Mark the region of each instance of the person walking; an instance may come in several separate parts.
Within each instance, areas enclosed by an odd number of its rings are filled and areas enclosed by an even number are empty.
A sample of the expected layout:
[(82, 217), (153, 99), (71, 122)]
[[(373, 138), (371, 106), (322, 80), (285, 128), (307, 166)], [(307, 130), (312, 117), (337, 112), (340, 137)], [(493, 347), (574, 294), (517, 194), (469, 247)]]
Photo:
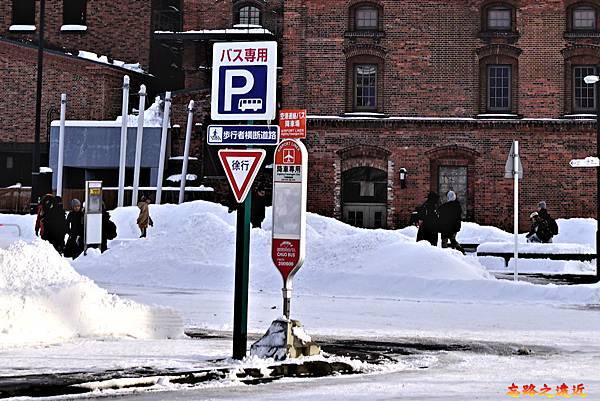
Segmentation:
[(71, 210), (67, 217), (67, 228), (68, 238), (65, 246), (64, 255), (66, 257), (72, 257), (72, 259), (76, 259), (84, 250), (84, 213), (81, 207), (81, 202), (77, 199), (73, 199), (71, 202)]
[(137, 206), (141, 210), (137, 219), (137, 224), (140, 229), (141, 233), (140, 238), (144, 238), (147, 236), (147, 232), (148, 226), (153, 227), (153, 221), (149, 214), (149, 205), (151, 201), (150, 197), (143, 196)]
[(418, 229), (417, 238), (417, 242), (424, 240), (430, 242), (432, 246), (437, 246), (438, 238), (438, 219), (437, 204), (439, 200), (439, 195), (432, 191), (428, 193), (427, 199), (417, 210), (417, 223)]
[(441, 242), (442, 248), (446, 248), (449, 246), (454, 249), (458, 250), (464, 254), (464, 250), (456, 240), (456, 234), (461, 230), (462, 208), (454, 191), (449, 191), (447, 194), (447, 202), (441, 205), (438, 209), (439, 219), (439, 223), (438, 225), (441, 236)]
[(107, 244), (108, 240), (113, 240), (117, 235), (117, 228), (114, 222), (110, 218), (110, 213), (106, 210), (106, 206), (104, 202), (102, 202), (102, 232), (101, 253), (103, 253), (108, 249)]
[(265, 217), (266, 199), (266, 193), (265, 186), (262, 182), (257, 185), (256, 189), (253, 193), (252, 201), (251, 222), (253, 228), (261, 228), (262, 223)]

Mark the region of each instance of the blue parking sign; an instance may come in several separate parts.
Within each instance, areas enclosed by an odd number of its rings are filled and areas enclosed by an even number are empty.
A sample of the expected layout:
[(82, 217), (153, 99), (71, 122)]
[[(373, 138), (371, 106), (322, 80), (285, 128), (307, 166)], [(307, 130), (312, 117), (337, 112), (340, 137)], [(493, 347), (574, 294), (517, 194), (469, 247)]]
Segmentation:
[(231, 42), (229, 43), (215, 43), (213, 50), (213, 73), (211, 111), (211, 118), (216, 121), (221, 120), (274, 120), (276, 108), (277, 56), (277, 42)]

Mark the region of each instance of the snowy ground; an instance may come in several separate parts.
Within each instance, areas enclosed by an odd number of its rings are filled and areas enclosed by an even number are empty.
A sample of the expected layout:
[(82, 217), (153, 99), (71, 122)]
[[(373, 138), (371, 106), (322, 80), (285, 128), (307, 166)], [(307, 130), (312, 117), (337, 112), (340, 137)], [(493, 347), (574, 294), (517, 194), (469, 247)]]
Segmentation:
[[(298, 272), (292, 306), (292, 316), (301, 320), (310, 335), (397, 341), (408, 338), (459, 342), (488, 341), (532, 347), (549, 347), (554, 351), (526, 356), (449, 352), (428, 353), (421, 362), (429, 369), (400, 366), (376, 374), (309, 380), (286, 380), (267, 385), (247, 386), (231, 381), (215, 383), (191, 390), (162, 384), (150, 388), (161, 392), (133, 395), (131, 399), (279, 399), (283, 397), (295, 399), (363, 399), (367, 391), (372, 399), (450, 400), (502, 399), (509, 384), (586, 384), (591, 399), (600, 396), (600, 378), (596, 373), (600, 354), (600, 285), (563, 286), (516, 283), (495, 279), (477, 258), (414, 242), (414, 228), (395, 231), (358, 229), (312, 214), (308, 220), (307, 264)], [(69, 265), (46, 254), (57, 282), (64, 283), (67, 275), (76, 283), (87, 283), (75, 301), (106, 290), (117, 295), (110, 300), (130, 305), (125, 311), (177, 311), (186, 327), (230, 331), (232, 326), (233, 248), (235, 217), (220, 206), (201, 201), (181, 205), (150, 206), (155, 226), (146, 240), (137, 240), (136, 208), (123, 208), (112, 213), (120, 234), (103, 256), (93, 252)], [(32, 343), (31, 336), (18, 343), (17, 314), (28, 310), (15, 302), (2, 305), (6, 310), (0, 330), (0, 375), (16, 375), (25, 373), (117, 369), (144, 366), (159, 368), (195, 369), (229, 356), (231, 346), (230, 339), (167, 339), (165, 333), (159, 336), (82, 330), (98, 317), (88, 309), (77, 306), (78, 317), (37, 336), (51, 338), (45, 345)], [(270, 218), (261, 229), (252, 230), (251, 281), (249, 331), (261, 334), (280, 313), (280, 278), (270, 261)], [(34, 243), (0, 253), (0, 297), (20, 294), (8, 279), (39, 283), (35, 290), (24, 284), (20, 293), (24, 305), (56, 292), (56, 286), (44, 286), (46, 268), (28, 272), (32, 252), (47, 252), (43, 245)], [(563, 238), (588, 245), (594, 241), (595, 221), (559, 221)], [(513, 236), (496, 229), (466, 224), (462, 234), (474, 241), (511, 241)], [(21, 222), (26, 240), (32, 241), (31, 217), (0, 216), (0, 223)], [(139, 325), (140, 331), (165, 328), (159, 319)], [(7, 264), (8, 257), (18, 255), (24, 262), (20, 264)], [(111, 329), (125, 326), (107, 316)], [(57, 335), (64, 326), (74, 328), (68, 335)], [(69, 304), (61, 304), (65, 314), (72, 316)], [(249, 360), (243, 363), (261, 365), (259, 361)], [(171, 309), (145, 306), (155, 304)]]

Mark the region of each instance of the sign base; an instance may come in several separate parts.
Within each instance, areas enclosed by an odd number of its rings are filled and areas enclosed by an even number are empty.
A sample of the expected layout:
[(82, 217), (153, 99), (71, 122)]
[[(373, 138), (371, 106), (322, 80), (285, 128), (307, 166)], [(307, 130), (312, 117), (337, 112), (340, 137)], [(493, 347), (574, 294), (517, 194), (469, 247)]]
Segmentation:
[(295, 320), (288, 320), (283, 318), (279, 318), (273, 322), (265, 335), (251, 346), (250, 355), (262, 358), (272, 358), (277, 361), (281, 361), (290, 358), (297, 358), (303, 356), (308, 356), (319, 355), (321, 351), (319, 346), (305, 333), (299, 321)]

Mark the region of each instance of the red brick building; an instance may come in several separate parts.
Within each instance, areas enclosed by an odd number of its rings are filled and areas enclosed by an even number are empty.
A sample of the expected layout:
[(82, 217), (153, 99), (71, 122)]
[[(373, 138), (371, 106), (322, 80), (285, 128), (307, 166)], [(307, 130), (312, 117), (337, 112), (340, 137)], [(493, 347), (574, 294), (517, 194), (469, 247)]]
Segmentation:
[[(150, 76), (113, 65), (122, 62), (140, 65), (140, 70), (149, 71), (151, 51), (151, 2), (143, 0), (46, 0), (45, 45), (42, 109), (42, 127), (41, 138), (42, 161), (47, 160), (47, 139), (50, 121), (59, 117), (61, 93), (67, 93), (68, 101), (67, 118), (72, 119), (113, 119), (120, 115), (122, 82), (124, 73), (132, 77), (132, 87), (137, 88), (141, 82), (151, 82)], [(0, 187), (20, 182), (24, 184), (30, 183), (35, 122), (35, 112), (38, 32), (40, 19), (39, 1), (29, 0), (0, 1), (0, 81), (4, 90), (0, 106), (0, 168), (3, 173), (0, 178)], [(93, 55), (80, 56), (80, 51), (90, 52), (105, 57), (97, 60)]]
[[(507, 0), (423, 1), (343, 0), (327, 1), (285, 0), (283, 58), (283, 106), (307, 108), (310, 116), (307, 143), (310, 153), (309, 209), (318, 213), (334, 216), (356, 225), (397, 227), (408, 223), (410, 212), (425, 199), (427, 192), (455, 190), (466, 207), (466, 218), (480, 223), (512, 226), (512, 183), (504, 178), (504, 166), (513, 139), (520, 140), (523, 166), (521, 228), (526, 228), (528, 211), (534, 209), (539, 200), (547, 200), (551, 213), (563, 217), (595, 217), (596, 195), (595, 170), (570, 168), (569, 160), (595, 154), (595, 125), (589, 114), (595, 114), (595, 88), (584, 84), (583, 76), (596, 73), (600, 57), (600, 2)], [(407, 169), (405, 188), (400, 179), (400, 169)]]

